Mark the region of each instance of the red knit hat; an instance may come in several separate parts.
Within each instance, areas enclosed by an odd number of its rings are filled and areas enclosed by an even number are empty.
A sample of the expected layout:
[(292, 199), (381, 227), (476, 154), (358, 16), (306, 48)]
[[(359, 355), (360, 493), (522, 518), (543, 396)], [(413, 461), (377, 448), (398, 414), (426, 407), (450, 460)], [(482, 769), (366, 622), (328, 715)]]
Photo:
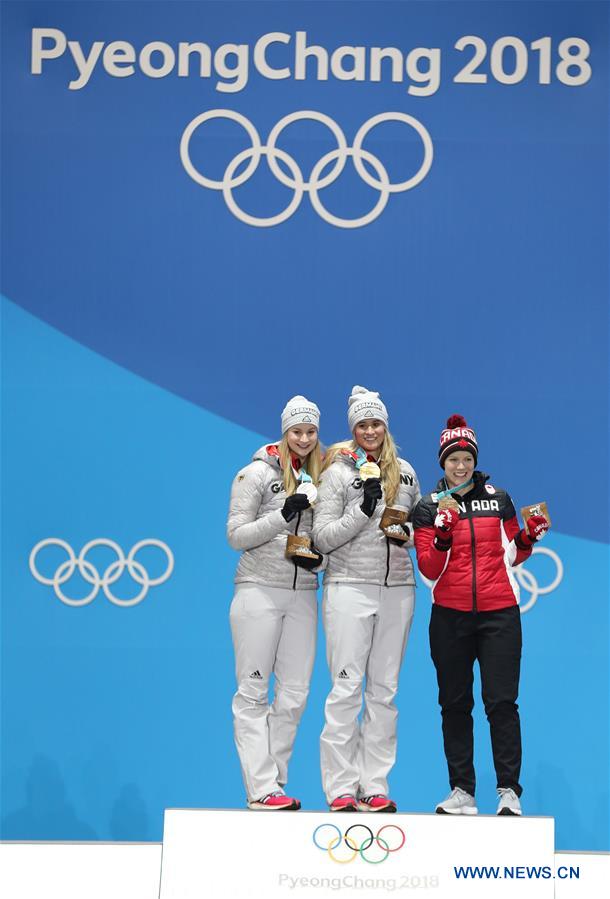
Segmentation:
[(444, 463), (446, 459), (452, 452), (459, 451), (464, 451), (469, 452), (473, 455), (475, 464), (477, 463), (478, 447), (476, 436), (473, 430), (469, 428), (463, 416), (456, 414), (448, 418), (446, 428), (442, 431), (440, 439), (440, 445), (438, 454), (441, 467), (444, 468)]

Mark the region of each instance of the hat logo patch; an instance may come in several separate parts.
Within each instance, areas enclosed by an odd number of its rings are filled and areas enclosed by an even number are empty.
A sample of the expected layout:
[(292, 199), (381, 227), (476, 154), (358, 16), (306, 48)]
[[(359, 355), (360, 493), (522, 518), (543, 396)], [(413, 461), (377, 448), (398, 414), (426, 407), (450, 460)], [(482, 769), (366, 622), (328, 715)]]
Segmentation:
[(451, 430), (447, 429), (442, 432), (441, 439), (441, 445), (447, 443), (447, 442), (456, 438), (465, 438), (473, 442), (477, 442), (473, 431), (467, 428), (456, 428)]

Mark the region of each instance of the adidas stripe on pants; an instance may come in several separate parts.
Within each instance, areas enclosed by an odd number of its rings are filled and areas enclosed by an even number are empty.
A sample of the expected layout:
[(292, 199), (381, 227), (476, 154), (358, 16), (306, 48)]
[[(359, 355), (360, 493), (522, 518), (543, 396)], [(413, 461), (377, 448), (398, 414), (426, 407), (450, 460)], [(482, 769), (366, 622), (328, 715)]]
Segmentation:
[[(360, 795), (388, 794), (387, 776), (395, 763), (397, 712), (394, 700), (397, 690), (400, 669), (413, 617), (415, 592), (413, 587), (405, 586), (390, 587), (368, 584), (329, 583), (324, 589), (323, 616), (327, 648), (327, 658), (333, 685), (325, 706), (325, 724), (321, 737), (321, 761), (323, 785), (328, 802), (343, 794)], [(364, 709), (360, 725), (358, 719), (362, 704), (362, 690), (365, 679)]]
[[(237, 691), (233, 699), (234, 733), (248, 799), (255, 801), (287, 784), (287, 770), (298, 725), (306, 703), (315, 655), (317, 614), (316, 591), (278, 588), (252, 583), (237, 584), (230, 612), (230, 619), (236, 662)], [(273, 704), (269, 705), (269, 683), (272, 672), (275, 676), (275, 692)]]

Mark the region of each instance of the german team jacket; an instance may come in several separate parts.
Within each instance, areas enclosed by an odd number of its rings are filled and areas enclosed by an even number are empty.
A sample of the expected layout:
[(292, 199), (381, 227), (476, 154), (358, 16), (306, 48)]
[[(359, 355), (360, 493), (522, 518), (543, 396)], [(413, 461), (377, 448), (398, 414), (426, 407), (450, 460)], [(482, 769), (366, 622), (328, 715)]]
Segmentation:
[[(255, 454), (252, 462), (240, 471), (233, 481), (227, 525), (227, 535), (230, 546), (235, 550), (242, 551), (235, 578), (235, 584), (250, 582), (287, 589), (316, 590), (318, 585), (317, 573), (297, 567), (295, 562), (285, 557), (287, 535), (295, 533), (298, 524), (298, 535), (311, 536), (312, 522), (312, 509), (308, 508), (288, 524), (281, 512), (286, 499), (281, 468), (276, 443), (260, 448)], [(323, 570), (323, 564), (315, 570)]]
[(413, 511), (412, 518), (418, 567), (422, 574), (432, 582), (432, 603), (462, 611), (479, 612), (493, 611), (517, 604), (519, 600), (519, 587), (512, 569), (530, 557), (532, 548), (519, 527), (513, 503), (507, 492), (488, 483), (489, 476), (475, 470), (473, 487), (463, 496), (453, 494), (459, 505), (460, 516), (449, 541), (441, 541), (435, 536), (434, 521), (438, 511), (437, 493), (448, 489), (444, 478), (437, 484), (437, 492), (424, 496)]

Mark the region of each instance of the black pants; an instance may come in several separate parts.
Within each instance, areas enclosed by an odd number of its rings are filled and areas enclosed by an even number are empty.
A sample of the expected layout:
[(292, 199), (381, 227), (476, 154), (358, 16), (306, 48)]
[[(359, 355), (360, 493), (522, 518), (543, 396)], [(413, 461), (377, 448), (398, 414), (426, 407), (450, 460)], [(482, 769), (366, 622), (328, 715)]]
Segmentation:
[(476, 783), (473, 759), (473, 671), (475, 659), (479, 662), (484, 706), (490, 726), (492, 749), (498, 787), (511, 787), (520, 797), (522, 789), (518, 781), (521, 767), (521, 735), (517, 701), (522, 641), (519, 606), (488, 612), (470, 613), (433, 605), (429, 631), (431, 652), (437, 675), (445, 754), (447, 759), (451, 789), (459, 787), (474, 796)]

